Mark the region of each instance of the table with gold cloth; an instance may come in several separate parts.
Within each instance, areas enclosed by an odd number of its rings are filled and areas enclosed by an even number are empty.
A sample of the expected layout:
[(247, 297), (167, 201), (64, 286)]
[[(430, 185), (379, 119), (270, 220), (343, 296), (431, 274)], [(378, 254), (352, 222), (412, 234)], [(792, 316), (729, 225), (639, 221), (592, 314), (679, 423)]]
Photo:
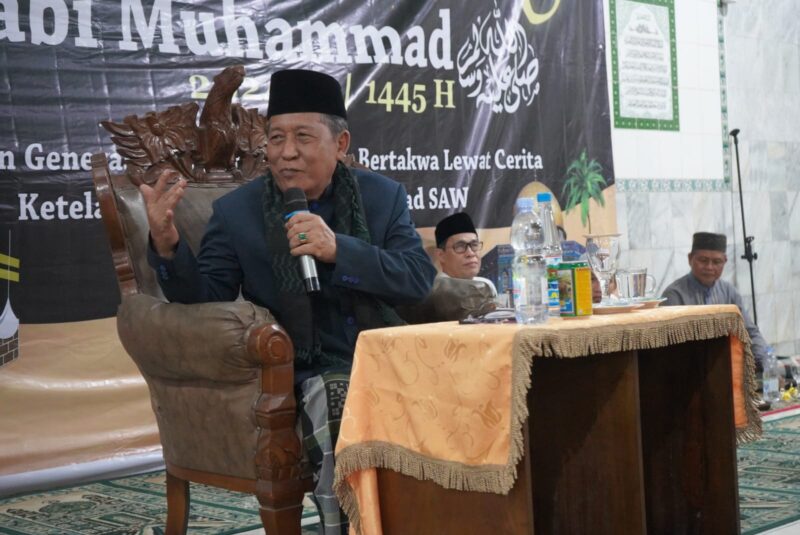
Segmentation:
[(543, 358), (576, 358), (666, 347), (693, 341), (725, 338), (730, 346), (730, 369), (736, 439), (741, 442), (759, 436), (762, 426), (755, 402), (754, 361), (747, 332), (736, 305), (667, 307), (579, 319), (552, 318), (544, 325), (529, 326), (510, 324), (462, 325), (452, 322), (381, 329), (363, 332), (358, 339), (349, 390), (336, 449), (336, 492), (357, 534), (383, 534), (375, 468), (386, 468), (422, 480), (429, 480), (449, 489), (507, 494), (514, 484), (518, 465), (524, 454), (523, 427), (528, 416), (526, 400), (532, 382), (536, 389), (536, 377), (531, 378), (532, 361)]

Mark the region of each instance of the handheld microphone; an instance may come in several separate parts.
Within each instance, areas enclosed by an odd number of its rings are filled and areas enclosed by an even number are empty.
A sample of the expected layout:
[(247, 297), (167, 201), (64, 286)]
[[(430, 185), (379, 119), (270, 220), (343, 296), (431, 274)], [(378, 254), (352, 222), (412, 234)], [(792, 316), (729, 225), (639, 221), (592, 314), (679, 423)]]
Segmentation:
[[(296, 213), (301, 212), (308, 212), (308, 206), (305, 194), (301, 188), (289, 188), (284, 193), (284, 220), (287, 221)], [(320, 291), (320, 286), (315, 259), (310, 255), (300, 255), (299, 259), (301, 271), (307, 293), (311, 293)]]

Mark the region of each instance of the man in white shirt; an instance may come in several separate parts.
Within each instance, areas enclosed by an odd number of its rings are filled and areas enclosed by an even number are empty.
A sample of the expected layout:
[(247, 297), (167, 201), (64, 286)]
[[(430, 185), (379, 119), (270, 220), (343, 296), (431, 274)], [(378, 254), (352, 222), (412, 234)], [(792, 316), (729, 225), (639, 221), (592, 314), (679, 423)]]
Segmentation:
[(439, 277), (448, 277), (471, 280), (485, 284), (491, 289), (492, 296), (496, 296), (497, 292), (495, 286), (491, 280), (477, 276), (481, 266), (481, 260), (478, 253), (482, 250), (483, 244), (479, 239), (474, 225), (469, 215), (463, 212), (458, 212), (445, 218), (438, 223), (435, 230), (435, 236), (437, 247), (436, 254), (441, 270)]

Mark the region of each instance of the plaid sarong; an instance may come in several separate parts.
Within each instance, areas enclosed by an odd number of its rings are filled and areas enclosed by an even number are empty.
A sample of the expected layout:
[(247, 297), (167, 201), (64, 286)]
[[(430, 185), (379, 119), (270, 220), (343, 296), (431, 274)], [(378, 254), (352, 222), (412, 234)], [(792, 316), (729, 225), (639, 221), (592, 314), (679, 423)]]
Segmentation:
[(300, 434), (304, 451), (313, 469), (315, 486), (313, 498), (320, 516), (320, 533), (326, 535), (346, 535), (348, 531), (348, 520), (341, 508), (333, 490), (334, 468), (334, 450), (340, 427), (342, 414), (349, 383), (349, 374), (345, 371), (326, 371), (321, 374), (313, 376), (303, 381), (297, 388), (297, 393)]

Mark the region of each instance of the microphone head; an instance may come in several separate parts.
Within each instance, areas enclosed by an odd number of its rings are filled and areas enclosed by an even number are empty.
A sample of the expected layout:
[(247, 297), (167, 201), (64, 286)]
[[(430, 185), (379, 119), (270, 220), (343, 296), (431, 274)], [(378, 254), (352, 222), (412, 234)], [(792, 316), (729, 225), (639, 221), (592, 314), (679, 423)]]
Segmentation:
[(729, 134), (730, 135), (734, 137), (735, 137), (739, 134), (740, 130), (741, 129), (736, 128), (736, 129), (731, 130)]
[(308, 211), (308, 205), (305, 194), (301, 188), (289, 188), (283, 193), (284, 205), (284, 214), (287, 218), (296, 212)]

